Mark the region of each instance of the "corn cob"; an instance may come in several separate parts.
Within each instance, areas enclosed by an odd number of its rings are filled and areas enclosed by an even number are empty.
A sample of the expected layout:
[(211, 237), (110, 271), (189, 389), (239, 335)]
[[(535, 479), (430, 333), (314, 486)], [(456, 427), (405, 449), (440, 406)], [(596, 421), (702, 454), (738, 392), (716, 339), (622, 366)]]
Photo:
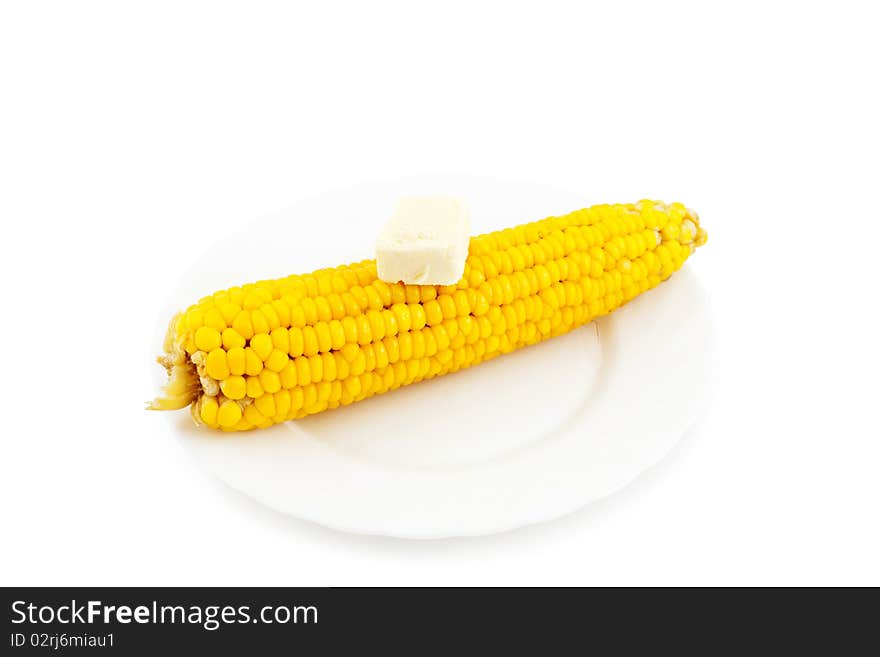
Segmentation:
[(695, 213), (682, 205), (643, 200), (635, 204), (601, 205), (471, 238), (464, 277), (454, 286), (408, 285), (378, 281), (373, 260), (230, 288), (204, 298), (172, 319), (159, 362), (167, 368), (170, 382), (148, 408), (167, 411), (190, 405), (195, 421), (219, 430), (244, 430), (268, 426), (345, 405), (406, 385), (458, 370), (566, 332), (610, 312), (669, 277), (707, 237)]

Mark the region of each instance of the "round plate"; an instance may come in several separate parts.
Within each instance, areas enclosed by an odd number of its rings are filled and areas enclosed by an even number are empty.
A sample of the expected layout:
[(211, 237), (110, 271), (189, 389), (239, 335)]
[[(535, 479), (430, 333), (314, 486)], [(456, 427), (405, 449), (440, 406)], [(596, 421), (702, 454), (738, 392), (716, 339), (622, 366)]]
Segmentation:
[[(712, 369), (712, 332), (705, 295), (687, 268), (606, 318), (567, 334), (463, 371), (294, 422), (242, 434), (223, 434), (195, 427), (188, 416), (174, 415), (183, 443), (197, 461), (235, 489), (279, 511), (344, 531), (418, 538), (489, 534), (556, 518), (618, 490), (665, 456), (694, 420), (703, 406)], [(372, 257), (373, 239), (399, 196), (419, 193), (456, 195), (470, 204), (474, 234), (588, 206), (597, 200), (538, 185), (489, 179), (433, 177), (363, 185), (322, 195), (248, 225), (243, 231), (217, 243), (197, 261), (174, 296), (177, 308), (221, 287)]]

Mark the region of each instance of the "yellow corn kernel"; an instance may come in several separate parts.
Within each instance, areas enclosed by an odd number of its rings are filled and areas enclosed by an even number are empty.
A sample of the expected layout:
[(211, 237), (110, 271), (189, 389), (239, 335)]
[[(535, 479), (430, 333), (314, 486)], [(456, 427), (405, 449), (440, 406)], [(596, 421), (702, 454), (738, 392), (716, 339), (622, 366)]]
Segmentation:
[(489, 308), (489, 302), (486, 296), (483, 293), (479, 292), (475, 292), (474, 301), (472, 305), (473, 311), (472, 311), (475, 316), (480, 316), (485, 314)]
[(450, 317), (459, 317), (469, 315), (471, 311), (467, 293), (463, 290), (457, 290), (453, 295), (452, 300), (453, 298), (454, 309)]
[(303, 386), (308, 384), (311, 380), (311, 372), (309, 364), (308, 357), (302, 356), (294, 359), (296, 371), (296, 376), (298, 385)]
[(377, 279), (371, 283), (371, 287), (376, 291), (380, 299), (382, 306), (390, 306), (392, 303), (392, 294), (390, 286), (386, 282)]
[(399, 333), (404, 333), (408, 331), (412, 328), (412, 322), (410, 309), (409, 305), (403, 303), (398, 304), (394, 304), (391, 309), (396, 321)]
[(477, 326), (476, 320), (469, 315), (462, 315), (457, 320), (459, 327), (460, 332), (467, 336), (471, 334)]
[(337, 318), (328, 323), (328, 327), (330, 336), (330, 349), (335, 350), (341, 349), (345, 344), (346, 341), (345, 334), (342, 324)]
[(444, 317), (443, 312), (439, 303), (437, 300), (431, 300), (423, 305), (426, 322), (428, 326), (434, 326), (442, 322)]
[(389, 357), (387, 351), (383, 342), (377, 342), (372, 346), (375, 359), (375, 367), (379, 369), (385, 368), (389, 363)]
[(412, 358), (413, 354), (412, 334), (408, 332), (399, 335), (397, 341), (400, 360), (407, 361)]
[(271, 337), (265, 333), (258, 333), (250, 339), (250, 346), (254, 353), (259, 357), (261, 361), (265, 362), (268, 358), (273, 348), (273, 343)]
[(234, 328), (228, 327), (222, 333), (222, 347), (228, 351), (234, 348), (242, 348), (246, 345), (246, 341)]
[(319, 350), (318, 338), (314, 326), (306, 326), (302, 328), (303, 336), (303, 354), (306, 356), (311, 356), (317, 354)]
[(338, 353), (346, 360), (350, 362), (355, 358), (360, 349), (360, 347), (355, 342), (350, 342), (346, 344), (341, 348)]
[(422, 331), (414, 331), (412, 334), (412, 358), (416, 360), (423, 358), (425, 356), (426, 350), (425, 337)]
[(316, 305), (313, 298), (307, 297), (301, 300), (300, 305), (304, 313), (306, 325), (313, 326), (318, 320), (318, 313)]
[(286, 420), (291, 408), (291, 398), (289, 390), (281, 390), (274, 395), (275, 413), (272, 420), (276, 423)]
[(443, 319), (450, 319), (456, 317), (457, 313), (456, 303), (455, 302), (452, 295), (448, 294), (443, 294), (438, 297), (437, 302), (441, 310)]
[(286, 355), (289, 351), (290, 345), (289, 336), (289, 332), (287, 328), (279, 326), (273, 329), (270, 334), (274, 348), (283, 351)]
[(405, 302), (406, 298), (406, 288), (405, 284), (397, 282), (389, 285), (391, 292), (391, 299), (390, 303), (391, 305)]
[(383, 340), (383, 344), (388, 357), (389, 363), (393, 363), (400, 359), (399, 340), (395, 337), (387, 337)]
[(364, 371), (372, 371), (376, 366), (376, 360), (375, 351), (371, 345), (366, 345), (361, 349), (364, 359)]
[(320, 321), (314, 326), (318, 348), (318, 353), (328, 352), (332, 347), (332, 341), (328, 322), (324, 321)]
[(366, 357), (363, 350), (359, 349), (351, 361), (349, 361), (349, 371), (351, 376), (358, 376), (364, 372), (366, 368)]
[(374, 310), (379, 310), (383, 308), (383, 303), (382, 299), (374, 286), (371, 285), (364, 288), (368, 301), (368, 308)]
[(245, 361), (245, 373), (252, 376), (259, 375), (263, 368), (263, 361), (251, 346), (244, 349)]
[(254, 405), (261, 414), (265, 417), (273, 417), (276, 411), (274, 398), (274, 394), (265, 394), (254, 400)]
[(259, 376), (260, 383), (265, 393), (273, 393), (273, 394), (281, 389), (281, 381), (278, 373), (268, 369), (264, 369)]
[(357, 330), (357, 343), (361, 345), (365, 345), (370, 343), (372, 339), (372, 334), (369, 320), (365, 314), (359, 314), (354, 319)]
[(323, 361), (320, 355), (316, 354), (308, 358), (309, 372), (310, 370), (309, 380), (313, 382), (318, 382), (322, 380), (323, 376)]
[(332, 354), (328, 353), (323, 353), (319, 356), (322, 362), (323, 380), (328, 382), (334, 380), (337, 374), (336, 367), (336, 361)]
[(384, 336), (395, 336), (398, 332), (398, 326), (396, 318), (394, 314), (391, 310), (386, 309), (382, 311), (381, 315), (383, 323)]
[(200, 402), (200, 419), (206, 424), (210, 426), (216, 426), (219, 406), (217, 399), (215, 397), (203, 396)]
[(405, 285), (404, 292), (404, 304), (417, 304), (421, 302), (421, 293), (420, 286), (416, 285)]
[(358, 334), (357, 321), (356, 323), (355, 318), (360, 312), (347, 316), (341, 320), (341, 325), (343, 329), (346, 343), (356, 343), (358, 339)]
[(298, 298), (297, 300), (289, 302), (290, 314), (290, 321), (291, 325), (300, 328), (304, 327), (306, 324), (306, 319), (304, 311)]
[(248, 376), (246, 379), (246, 396), (254, 399), (258, 398), (265, 393), (264, 392), (258, 376)]
[(219, 380), (227, 378), (230, 374), (227, 361), (226, 352), (220, 348), (216, 348), (208, 353), (205, 364), (205, 369), (207, 373), (212, 379)]
[(339, 317), (340, 321), (344, 317), (350, 317), (360, 312), (360, 307), (355, 298), (350, 291), (348, 291), (341, 294), (340, 297), (345, 309), (345, 313), (343, 317)]
[(260, 426), (266, 419), (264, 415), (258, 410), (255, 404), (250, 404), (245, 407), (243, 413), (244, 419), (254, 426)]
[(265, 362), (265, 367), (275, 372), (281, 372), (287, 364), (289, 360), (289, 356), (286, 352), (274, 347)]
[(296, 412), (303, 407), (304, 401), (304, 392), (302, 387), (297, 387), (290, 390), (291, 410), (291, 414)]
[(444, 321), (441, 325), (445, 330), (448, 335), (450, 340), (454, 339), (458, 335), (459, 331), (459, 327), (458, 323), (456, 319), (452, 318)]
[(478, 318), (478, 324), (480, 331), (480, 338), (483, 339), (487, 338), (488, 336), (492, 334), (492, 324), (486, 315), (484, 315)]
[(227, 301), (218, 305), (218, 309), (227, 325), (231, 324), (234, 318), (241, 309), (239, 305), (235, 303)]
[(348, 392), (351, 397), (356, 398), (360, 395), (361, 391), (361, 380), (359, 376), (353, 375), (346, 379), (343, 383), (344, 389)]
[(217, 415), (217, 421), (222, 428), (229, 428), (234, 426), (242, 419), (242, 412), (240, 407), (235, 401), (227, 400), (219, 407)]
[(373, 341), (381, 340), (385, 335), (385, 322), (381, 312), (376, 310), (369, 310), (366, 314), (367, 321), (369, 322), (371, 337)]
[(303, 354), (304, 344), (304, 339), (302, 329), (298, 327), (292, 327), (288, 329), (288, 335), (289, 347), (288, 352), (291, 357), (301, 356)]
[(290, 309), (284, 302), (279, 299), (274, 299), (271, 304), (279, 320), (279, 326), (290, 326)]
[(205, 311), (204, 318), (204, 326), (213, 328), (219, 332), (223, 331), (226, 327), (226, 323), (221, 314), (216, 308), (212, 307)]
[(233, 375), (220, 382), (220, 388), (223, 394), (228, 398), (234, 400), (238, 400), (244, 398), (246, 395), (246, 383), (244, 377), (237, 375)]
[(251, 310), (251, 319), (253, 327), (255, 333), (260, 334), (268, 334), (271, 329), (267, 318), (259, 308)]
[(184, 317), (184, 320), (186, 328), (193, 331), (204, 325), (204, 312), (201, 308), (193, 307), (188, 309)]
[(348, 290), (356, 302), (359, 312), (367, 308), (369, 304), (369, 300), (365, 291), (360, 285), (355, 285)]
[(296, 365), (295, 360), (289, 359), (287, 363), (281, 371), (279, 372), (282, 388), (287, 389), (291, 389), (297, 385)]
[(347, 378), (350, 372), (349, 363), (345, 359), (340, 352), (334, 352), (329, 355), (333, 356), (335, 362), (336, 378), (341, 379)]
[(425, 357), (429, 358), (437, 353), (438, 347), (437, 340), (431, 326), (426, 328), (421, 332), (424, 338), (425, 348)]
[(332, 319), (338, 320), (345, 316), (346, 312), (346, 307), (342, 299), (339, 294), (334, 293), (326, 297), (331, 311)]
[(246, 310), (241, 310), (235, 317), (232, 322), (232, 328), (246, 340), (250, 339), (254, 335), (254, 331), (250, 312)]
[(326, 297), (324, 296), (319, 296), (314, 298), (318, 321), (322, 322), (326, 322), (333, 318), (332, 311)]
[(419, 331), (426, 325), (427, 321), (425, 308), (421, 305), (417, 304), (412, 304), (408, 306), (411, 319), (411, 329), (414, 331)]
[(221, 334), (217, 329), (206, 326), (202, 326), (195, 331), (194, 338), (195, 344), (198, 349), (205, 352), (209, 352), (220, 347), (222, 343)]
[(439, 324), (431, 328), (431, 333), (437, 346), (438, 351), (446, 349), (449, 347), (450, 339), (445, 327), (441, 324)]

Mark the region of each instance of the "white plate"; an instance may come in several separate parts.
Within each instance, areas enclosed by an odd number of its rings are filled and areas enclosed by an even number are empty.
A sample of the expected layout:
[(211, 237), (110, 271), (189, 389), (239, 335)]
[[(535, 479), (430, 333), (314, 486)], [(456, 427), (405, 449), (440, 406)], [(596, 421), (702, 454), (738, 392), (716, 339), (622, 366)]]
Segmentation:
[[(704, 294), (692, 274), (686, 269), (610, 316), (571, 333), (461, 372), (394, 391), (344, 408), (255, 432), (229, 435), (196, 428), (187, 417), (174, 416), (184, 444), (196, 460), (234, 488), (276, 510), (343, 531), (420, 538), (489, 534), (560, 517), (623, 487), (668, 453), (703, 407), (712, 370), (713, 335)], [(564, 212), (603, 201), (536, 185), (490, 179), (433, 177), (363, 185), (323, 195), (256, 222), (212, 247), (192, 268), (174, 298), (178, 307), (222, 287), (372, 256), (373, 237), (401, 193), (451, 193), (469, 201), (475, 233)]]

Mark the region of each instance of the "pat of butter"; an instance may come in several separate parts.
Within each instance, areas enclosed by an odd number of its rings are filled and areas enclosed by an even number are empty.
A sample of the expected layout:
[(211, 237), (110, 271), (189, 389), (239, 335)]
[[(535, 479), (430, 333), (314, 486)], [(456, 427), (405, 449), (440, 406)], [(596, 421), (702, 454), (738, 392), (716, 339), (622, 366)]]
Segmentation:
[(399, 201), (395, 212), (381, 232), (376, 244), (377, 278), (387, 282), (399, 282), (424, 285), (453, 285), (462, 278), (470, 239), (470, 224), (469, 215), (464, 205), (456, 199), (447, 197), (407, 197)]

